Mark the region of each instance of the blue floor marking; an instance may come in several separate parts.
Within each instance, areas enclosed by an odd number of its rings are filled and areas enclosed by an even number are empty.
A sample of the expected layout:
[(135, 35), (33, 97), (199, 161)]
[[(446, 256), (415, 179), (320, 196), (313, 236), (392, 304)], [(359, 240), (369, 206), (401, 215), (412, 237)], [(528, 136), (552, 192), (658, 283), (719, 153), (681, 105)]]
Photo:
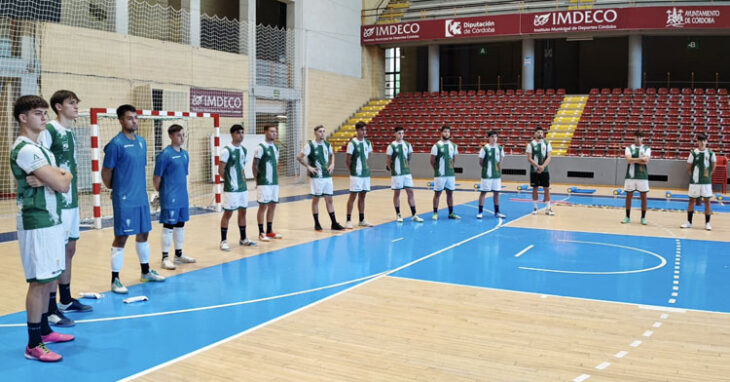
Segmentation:
[[(723, 295), (730, 287), (730, 256), (722, 256), (728, 252), (728, 243), (682, 240), (682, 262), (679, 294), (675, 305), (666, 303), (671, 294), (675, 239), (655, 238), (504, 227), (398, 271), (394, 276), (461, 284), (614, 301), (730, 312), (730, 300)], [(440, 221), (389, 223), (307, 243), (170, 277), (164, 283), (131, 285), (129, 295), (148, 295), (150, 302), (122, 304), (123, 297), (108, 293), (106, 298), (92, 302), (95, 312), (69, 315), (79, 320), (157, 313), (258, 299), (350, 281), (395, 269), (434, 252), (494, 228), (498, 221), (489, 214), (482, 220), (474, 219), (476, 201), (455, 207), (462, 220), (447, 220), (445, 211), (440, 211)], [(358, 284), (354, 283), (323, 290), (249, 304), (191, 312), (122, 320), (80, 323), (74, 328), (59, 331), (77, 335), (78, 340), (67, 344), (50, 344), (65, 357), (61, 364), (45, 365), (23, 360), (22, 352), (27, 336), (25, 327), (0, 327), (0, 365), (4, 366), (3, 380), (28, 380), (53, 374), (56, 381), (113, 380), (132, 375), (256, 326)], [(670, 263), (661, 269), (635, 274), (606, 275), (562, 274), (519, 269), (519, 266), (576, 271), (621, 271), (655, 267), (659, 261), (656, 257), (628, 249), (565, 242), (560, 240), (612, 243), (654, 251)], [(500, 207), (508, 216), (505, 223), (532, 212), (532, 203), (503, 200)], [(25, 323), (25, 312), (0, 317), (0, 325)], [(519, 258), (513, 256), (530, 244), (536, 246)], [(218, 256), (218, 251), (212, 251), (201, 256)], [(430, 219), (430, 213), (420, 215)], [(575, 195), (567, 201), (575, 202)]]

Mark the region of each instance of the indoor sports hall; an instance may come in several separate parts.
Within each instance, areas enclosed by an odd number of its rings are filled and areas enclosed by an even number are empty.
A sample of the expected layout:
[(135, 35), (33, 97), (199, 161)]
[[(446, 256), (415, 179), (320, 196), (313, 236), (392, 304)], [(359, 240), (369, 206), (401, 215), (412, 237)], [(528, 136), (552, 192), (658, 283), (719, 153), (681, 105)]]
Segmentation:
[[(0, 152), (5, 163), (0, 169), (0, 361), (3, 381), (60, 380), (221, 381), (730, 381), (730, 219), (727, 157), (730, 153), (730, 2), (562, 0), (537, 1), (333, 0), (22, 0), (0, 3)], [(73, 262), (72, 295), (93, 310), (64, 313), (75, 325), (51, 329), (75, 337), (72, 341), (47, 345), (64, 358), (52, 364), (24, 358), (22, 351), (29, 334), (19, 224), (21, 212), (11, 149), (23, 128), (13, 114), (15, 100), (26, 94), (50, 97), (63, 88), (78, 95), (78, 116), (74, 121), (80, 230)], [(132, 239), (119, 278), (129, 293), (117, 294), (110, 289), (110, 252), (115, 235), (113, 196), (102, 180), (106, 145), (121, 130), (116, 108), (123, 104), (135, 105), (138, 131), (147, 143), (145, 172), (151, 217), (149, 266), (167, 279), (162, 282), (142, 282)], [(163, 198), (153, 185), (157, 155), (173, 143), (168, 127), (182, 125), (189, 159), (186, 182), (190, 209), (181, 252), (197, 261), (163, 270)], [(235, 220), (227, 234), (230, 251), (221, 250), (221, 219), (228, 178), (218, 173), (222, 152), (235, 143), (232, 125), (243, 125), (248, 201), (244, 230), (256, 246), (240, 245)], [(251, 171), (254, 152), (269, 140), (276, 129), (278, 192), (273, 228), (280, 238), (258, 236), (261, 184)], [(348, 229), (332, 230), (325, 200), (317, 204), (322, 230), (315, 230), (312, 207), (315, 180), (308, 175), (306, 147), (315, 148), (321, 124), (331, 148), (333, 216)], [(411, 173), (415, 217), (410, 212), (407, 190), (400, 192), (399, 216), (395, 211), (393, 183), (397, 126), (414, 151), (403, 164)], [(502, 179), (494, 190), (484, 191), (489, 147), (494, 138), (502, 150), (496, 166)], [(447, 163), (455, 182), (441, 193), (440, 144), (451, 140), (459, 150)], [(365, 165), (369, 171), (369, 193), (350, 192)], [(647, 190), (627, 190), (638, 169), (646, 169)], [(551, 147), (548, 161), (533, 164), (539, 142)], [(352, 154), (363, 133), (373, 152)], [(364, 212), (355, 203), (348, 218), (348, 199), (366, 196)], [(641, 163), (633, 150), (643, 144), (651, 151)]]

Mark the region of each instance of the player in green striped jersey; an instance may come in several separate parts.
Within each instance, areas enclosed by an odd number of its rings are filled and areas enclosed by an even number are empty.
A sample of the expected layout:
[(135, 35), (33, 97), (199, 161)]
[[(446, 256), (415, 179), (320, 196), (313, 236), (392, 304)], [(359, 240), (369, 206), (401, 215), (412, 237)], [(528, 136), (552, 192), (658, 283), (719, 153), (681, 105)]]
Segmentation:
[(504, 158), (504, 151), (502, 147), (497, 144), (498, 136), (495, 131), (489, 131), (488, 134), (489, 143), (483, 146), (479, 153), (479, 163), (482, 169), (479, 201), (477, 219), (481, 219), (483, 211), (484, 201), (487, 192), (493, 192), (493, 196), (494, 214), (496, 218), (505, 218), (506, 216), (500, 213), (499, 204), (499, 193), (501, 190), (501, 169)]
[(246, 210), (248, 206), (248, 193), (245, 174), (245, 167), (247, 152), (246, 148), (242, 144), (244, 137), (244, 130), (243, 126), (239, 124), (231, 125), (230, 132), (232, 139), (231, 144), (225, 146), (221, 151), (219, 167), (219, 173), (224, 185), (222, 201), (223, 211), (220, 223), (221, 238), (220, 249), (224, 251), (230, 251), (230, 247), (227, 242), (228, 224), (231, 217), (234, 211), (238, 211), (238, 223), (240, 235), (239, 245), (244, 246), (255, 246), (258, 244), (246, 237)]
[(550, 195), (550, 179), (548, 166), (552, 158), (552, 148), (550, 143), (544, 139), (544, 129), (541, 127), (537, 127), (534, 132), (534, 139), (527, 144), (526, 153), (527, 158), (530, 165), (530, 184), (532, 188), (532, 197), (534, 205), (533, 215), (538, 213), (538, 191), (539, 187), (543, 187), (544, 195), (544, 203), (546, 203), (545, 214), (550, 216), (555, 215), (551, 208)]
[(687, 222), (681, 225), (681, 228), (691, 228), (695, 204), (699, 204), (704, 197), (705, 217), (705, 229), (711, 231), (710, 219), (712, 213), (710, 200), (712, 196), (712, 174), (715, 170), (716, 166), (716, 156), (714, 152), (707, 147), (707, 135), (701, 133), (696, 135), (697, 144), (697, 148), (691, 151), (686, 162), (688, 171), (690, 176), (689, 193), (689, 199), (687, 215)]
[(413, 182), (410, 170), (410, 159), (413, 152), (412, 146), (404, 140), (405, 131), (402, 126), (395, 127), (395, 140), (390, 144), (386, 150), (386, 169), (391, 172), (391, 188), (394, 192), (393, 201), (396, 213), (396, 221), (400, 223), (404, 221), (400, 212), (400, 192), (403, 188), (406, 190), (408, 201), (412, 215), (412, 220), (419, 223), (423, 223), (423, 219), (416, 214), (416, 208), (413, 190)]
[[(276, 206), (279, 200), (279, 196), (278, 173), (277, 169), (279, 160), (279, 148), (275, 142), (278, 136), (278, 127), (272, 124), (264, 127), (265, 137), (265, 141), (257, 146), (254, 156), (252, 168), (257, 190), (257, 199), (259, 206), (257, 216), (257, 220), (259, 231), (259, 240), (264, 242), (271, 241), (271, 239), (281, 239), (283, 236), (273, 231), (273, 222)], [(264, 224), (266, 224), (266, 230), (264, 233)]]
[(451, 141), (451, 129), (449, 125), (445, 125), (440, 128), (441, 136), (441, 140), (437, 141), (432, 147), (430, 160), (432, 168), (434, 169), (434, 177), (433, 188), (434, 192), (433, 203), (433, 211), (432, 220), (438, 220), (438, 207), (441, 193), (445, 188), (446, 192), (447, 205), (449, 212), (448, 219), (460, 219), (460, 217), (454, 213), (453, 202), (453, 192), (455, 189), (455, 171), (454, 167), (458, 150), (457, 145)]
[(641, 200), (641, 224), (646, 226), (647, 196), (649, 189), (648, 172), (647, 167), (651, 154), (651, 149), (647, 146), (643, 145), (642, 142), (644, 136), (643, 132), (637, 130), (634, 134), (634, 144), (625, 148), (625, 157), (627, 161), (627, 169), (625, 178), (624, 191), (626, 191), (626, 215), (622, 223), (626, 224), (630, 222), (631, 201), (634, 192), (639, 191)]
[(346, 160), (346, 164), (350, 172), (350, 193), (347, 204), (347, 218), (345, 227), (349, 230), (353, 228), (351, 216), (354, 205), (355, 199), (358, 199), (359, 227), (370, 227), (374, 226), (365, 220), (364, 212), (365, 210), (365, 199), (367, 194), (370, 190), (370, 170), (367, 162), (370, 154), (373, 152), (372, 143), (365, 137), (366, 133), (366, 124), (361, 121), (355, 125), (356, 132), (356, 136), (351, 139), (347, 146)]

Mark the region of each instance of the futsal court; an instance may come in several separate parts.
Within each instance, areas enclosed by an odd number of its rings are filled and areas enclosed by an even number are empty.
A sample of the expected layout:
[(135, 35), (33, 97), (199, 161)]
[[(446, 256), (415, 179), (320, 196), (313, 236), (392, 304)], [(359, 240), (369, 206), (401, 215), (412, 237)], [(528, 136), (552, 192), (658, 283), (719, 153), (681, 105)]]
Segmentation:
[[(261, 379), (298, 380), (573, 380), (579, 378), (598, 380), (721, 380), (730, 374), (730, 298), (730, 259), (726, 256), (730, 229), (729, 206), (714, 204), (713, 231), (679, 229), (687, 202), (664, 199), (658, 190), (652, 192), (647, 226), (620, 224), (623, 198), (614, 198), (606, 187), (592, 196), (561, 194), (562, 185), (553, 186), (556, 216), (532, 215), (531, 195), (516, 192), (516, 184), (507, 184), (500, 203), (506, 219), (495, 219), (488, 210), (483, 220), (475, 219), (478, 193), (472, 190), (473, 181), (459, 180), (455, 210), (462, 220), (448, 220), (443, 209), (437, 222), (430, 219), (431, 195), (426, 180), (417, 181), (417, 204), (425, 223), (395, 223), (389, 188), (387, 179), (373, 179), (377, 189), (368, 195), (366, 216), (376, 227), (341, 232), (313, 232), (306, 185), (293, 183), (284, 187), (274, 226), (285, 238), (253, 248), (236, 247), (228, 254), (217, 249), (217, 213), (193, 215), (184, 250), (199, 262), (161, 273), (169, 278), (163, 283), (139, 284), (136, 259), (128, 258), (121, 278), (130, 287), (129, 296), (146, 295), (149, 301), (124, 305), (123, 297), (108, 292), (108, 254), (113, 232), (109, 229), (82, 231), (75, 263), (75, 290), (105, 293), (101, 300), (84, 299), (95, 308), (91, 313), (70, 313), (77, 326), (62, 331), (76, 335), (74, 342), (54, 345), (65, 355), (62, 363), (39, 366), (30, 362), (16, 362), (26, 335), (23, 286), (14, 279), (22, 270), (15, 256), (2, 257), (2, 304), (0, 356), (6, 380), (31, 380), (54, 372), (57, 380), (238, 380)], [(342, 221), (348, 179), (336, 178), (336, 208)], [(152, 254), (159, 254), (159, 227), (155, 226), (150, 236)], [(3, 253), (16, 253), (17, 241), (2, 242)], [(248, 226), (254, 228), (256, 206), (249, 207)], [(492, 199), (486, 198), (485, 209), (490, 210)]]

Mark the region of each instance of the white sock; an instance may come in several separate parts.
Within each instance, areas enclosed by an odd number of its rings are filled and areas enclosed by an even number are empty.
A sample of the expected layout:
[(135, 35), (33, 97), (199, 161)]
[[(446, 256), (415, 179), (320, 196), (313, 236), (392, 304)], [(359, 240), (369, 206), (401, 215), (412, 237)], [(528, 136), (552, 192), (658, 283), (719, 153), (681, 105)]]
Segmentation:
[(140, 264), (144, 264), (149, 263), (150, 253), (149, 243), (145, 241), (146, 242), (136, 242), (136, 249)]
[(538, 202), (536, 201), (532, 202), (534, 203), (534, 209), (538, 209)]
[(184, 238), (184, 227), (175, 227), (173, 231), (174, 237), (175, 249), (178, 250), (182, 250)]
[(172, 244), (173, 230), (168, 228), (162, 227), (161, 241), (162, 253), (164, 254), (168, 254), (171, 244)]
[(550, 209), (551, 209), (551, 201), (547, 201), (546, 204), (547, 204), (547, 208)]
[(112, 247), (111, 250), (111, 264), (112, 272), (120, 272), (123, 266), (124, 256), (124, 248)]

